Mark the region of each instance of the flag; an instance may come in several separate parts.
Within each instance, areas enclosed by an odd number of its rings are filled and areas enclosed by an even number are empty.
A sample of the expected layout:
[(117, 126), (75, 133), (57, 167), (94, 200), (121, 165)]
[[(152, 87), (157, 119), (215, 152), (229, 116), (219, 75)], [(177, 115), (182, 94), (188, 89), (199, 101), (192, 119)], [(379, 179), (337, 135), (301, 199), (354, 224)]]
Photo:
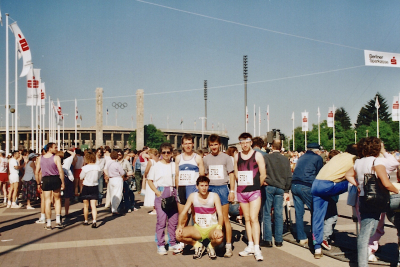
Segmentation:
[(380, 107), (380, 105), (378, 100), (378, 96), (376, 96), (376, 99), (375, 106), (378, 110)]
[(1, 10), (0, 12), (0, 21), (2, 27), (3, 25), (2, 19)]
[(269, 121), (269, 104), (267, 107), (267, 121)]
[(320, 117), (321, 116), (319, 107), (318, 106), (318, 110), (317, 115), (319, 119)]
[(80, 115), (80, 119), (82, 122), (82, 115)]
[(45, 83), (41, 83), (41, 110), (42, 114), (45, 114), (45, 104), (46, 96)]
[(180, 126), (181, 125), (183, 124), (183, 118), (181, 118)]
[(302, 131), (308, 131), (308, 112), (302, 112)]
[(292, 116), (291, 119), (294, 120), (294, 112), (292, 112)]
[(331, 128), (334, 127), (334, 116), (333, 107), (329, 107), (327, 121), (327, 126)]
[(109, 114), (108, 107), (107, 109), (107, 116)]
[(58, 124), (58, 112), (56, 107), (52, 99), (51, 104), (53, 111), (53, 115), (54, 113), (56, 123)]
[(63, 123), (62, 122), (63, 117), (62, 112), (62, 111), (59, 99), (57, 97), (57, 115), (58, 113), (57, 120), (57, 125), (62, 126)]
[(395, 121), (399, 121), (400, 117), (399, 110), (399, 96), (395, 96), (393, 97), (392, 114), (392, 120)]
[(249, 118), (248, 113), (248, 109), (246, 105), (246, 124), (248, 124), (248, 116)]
[(21, 52), (23, 59), (23, 68), (20, 77), (25, 77), (23, 76), (29, 75), (28, 74), (30, 70), (33, 66), (30, 48), (24, 36), (21, 31), (16, 22), (13, 23), (9, 25), (9, 26), (12, 32), (13, 32), (18, 43), (18, 47)]
[(28, 72), (27, 79), (27, 100), (26, 105), (29, 106), (34, 106), (38, 105), (38, 92), (40, 85), (40, 69), (30, 69), (32, 70)]
[(75, 116), (76, 122), (78, 119), (78, 112), (77, 101), (75, 98)]

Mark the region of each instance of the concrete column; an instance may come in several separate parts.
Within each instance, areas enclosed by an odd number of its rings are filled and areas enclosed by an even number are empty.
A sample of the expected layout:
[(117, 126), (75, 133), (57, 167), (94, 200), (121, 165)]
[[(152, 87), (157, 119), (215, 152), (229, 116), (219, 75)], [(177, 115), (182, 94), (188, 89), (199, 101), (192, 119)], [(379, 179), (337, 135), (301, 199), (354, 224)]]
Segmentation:
[(126, 148), (125, 147), (124, 136), (124, 132), (121, 132), (121, 135), (122, 149)]
[(68, 148), (70, 148), (72, 143), (71, 140), (71, 136), (69, 135), (71, 135), (69, 131), (68, 134)]
[(111, 149), (115, 148), (114, 147), (114, 136), (112, 131), (111, 133)]
[(139, 88), (136, 92), (136, 143), (136, 148), (137, 150), (141, 150), (143, 148), (144, 144), (144, 90)]
[(177, 142), (177, 136), (175, 133), (174, 140), (174, 148), (177, 149), (178, 149)]
[(198, 148), (197, 142), (197, 138), (198, 137), (194, 136), (194, 150), (197, 150)]
[(96, 140), (95, 147), (97, 148), (103, 145), (103, 88), (96, 88)]

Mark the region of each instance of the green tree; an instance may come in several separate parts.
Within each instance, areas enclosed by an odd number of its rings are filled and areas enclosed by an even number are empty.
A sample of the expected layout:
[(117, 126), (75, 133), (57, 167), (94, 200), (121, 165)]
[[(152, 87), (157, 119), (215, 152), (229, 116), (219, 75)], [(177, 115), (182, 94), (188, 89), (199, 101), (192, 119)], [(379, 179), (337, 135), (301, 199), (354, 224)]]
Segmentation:
[(341, 122), (340, 123), (344, 130), (349, 130), (351, 127), (351, 121), (349, 116), (345, 109), (342, 107), (337, 109), (336, 108), (335, 115), (335, 121)]
[[(167, 142), (167, 140), (163, 132), (156, 128), (153, 124), (149, 124), (144, 126), (144, 145), (152, 148), (156, 148), (158, 149), (162, 143)], [(128, 142), (132, 149), (136, 149), (136, 132), (131, 132), (129, 138), (128, 137)]]
[(373, 99), (369, 100), (367, 104), (363, 107), (361, 108), (357, 118), (357, 127), (363, 125), (369, 126), (372, 121), (376, 121), (376, 114), (377, 116), (375, 104), (376, 100), (376, 96), (378, 97), (379, 105), (380, 105), (379, 112), (379, 119), (386, 122), (390, 122), (391, 120), (391, 116), (389, 112), (388, 111), (388, 106), (386, 101), (384, 97), (378, 92), (377, 93)]

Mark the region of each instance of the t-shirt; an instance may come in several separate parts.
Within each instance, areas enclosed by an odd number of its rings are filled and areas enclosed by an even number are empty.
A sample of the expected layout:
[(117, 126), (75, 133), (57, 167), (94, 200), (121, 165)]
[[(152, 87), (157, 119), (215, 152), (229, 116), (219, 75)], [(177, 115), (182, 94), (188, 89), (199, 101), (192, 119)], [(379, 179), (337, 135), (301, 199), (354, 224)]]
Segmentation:
[(229, 183), (229, 173), (233, 173), (234, 169), (231, 157), (224, 153), (220, 152), (217, 156), (210, 154), (203, 158), (205, 171), (205, 175), (207, 173), (210, 180), (210, 185), (225, 185)]
[(114, 162), (113, 161), (110, 156), (105, 156), (107, 155), (104, 156), (105, 162), (104, 170), (107, 170), (110, 163), (110, 162)]
[(151, 166), (153, 170), (154, 168), (154, 172), (150, 173), (149, 171), (148, 179), (153, 181), (154, 185), (157, 187), (169, 187), (174, 186), (175, 182), (175, 164), (176, 163), (172, 162), (168, 164), (165, 164), (160, 161)]
[(64, 173), (65, 176), (66, 174), (70, 181), (74, 181), (74, 177), (72, 172), (71, 169), (72, 162), (74, 157), (71, 156), (63, 160), (63, 164), (62, 166)]
[(82, 167), (84, 163), (84, 158), (82, 156), (78, 155), (76, 156), (77, 158), (77, 160), (74, 167), (75, 170), (82, 169)]
[(80, 179), (83, 180), (83, 185), (88, 186), (97, 186), (99, 177), (100, 168), (98, 165), (94, 164), (90, 164), (83, 166), (80, 175)]
[(385, 166), (385, 158), (376, 158), (372, 156), (368, 157), (366, 157), (359, 159), (355, 160), (354, 169), (356, 173), (356, 178), (358, 182), (358, 186), (360, 190), (360, 196), (364, 196), (364, 174), (369, 173), (373, 173), (372, 168), (373, 162), (375, 167), (376, 166), (381, 165)]
[(15, 166), (19, 166), (18, 161), (14, 158), (10, 158), (9, 162), (10, 178), (17, 178), (18, 180), (19, 176), (19, 170), (14, 168)]
[(7, 173), (7, 169), (8, 159), (6, 158), (0, 158), (0, 173)]
[(347, 171), (353, 167), (356, 156), (346, 152), (345, 153), (339, 154), (335, 156), (324, 166), (322, 168), (319, 172), (316, 178), (318, 180), (325, 180), (335, 182), (340, 182), (346, 179), (345, 178), (344, 176)]

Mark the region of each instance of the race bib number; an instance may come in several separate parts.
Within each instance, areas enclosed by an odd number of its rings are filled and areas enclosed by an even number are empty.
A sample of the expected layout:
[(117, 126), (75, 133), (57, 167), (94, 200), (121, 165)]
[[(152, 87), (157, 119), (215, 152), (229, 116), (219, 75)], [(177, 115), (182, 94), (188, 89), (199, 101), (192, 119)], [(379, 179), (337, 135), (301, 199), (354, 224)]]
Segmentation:
[(202, 214), (196, 213), (195, 216), (195, 220), (198, 225), (203, 228), (207, 228), (211, 226), (211, 215), (213, 214)]
[(238, 185), (240, 186), (244, 186), (253, 185), (253, 171), (238, 171)]
[(179, 171), (179, 186), (195, 185), (196, 183), (195, 179), (194, 178), (195, 172), (193, 171)]
[(209, 178), (212, 179), (216, 180), (217, 179), (224, 179), (223, 166), (224, 165), (210, 165), (209, 168)]

